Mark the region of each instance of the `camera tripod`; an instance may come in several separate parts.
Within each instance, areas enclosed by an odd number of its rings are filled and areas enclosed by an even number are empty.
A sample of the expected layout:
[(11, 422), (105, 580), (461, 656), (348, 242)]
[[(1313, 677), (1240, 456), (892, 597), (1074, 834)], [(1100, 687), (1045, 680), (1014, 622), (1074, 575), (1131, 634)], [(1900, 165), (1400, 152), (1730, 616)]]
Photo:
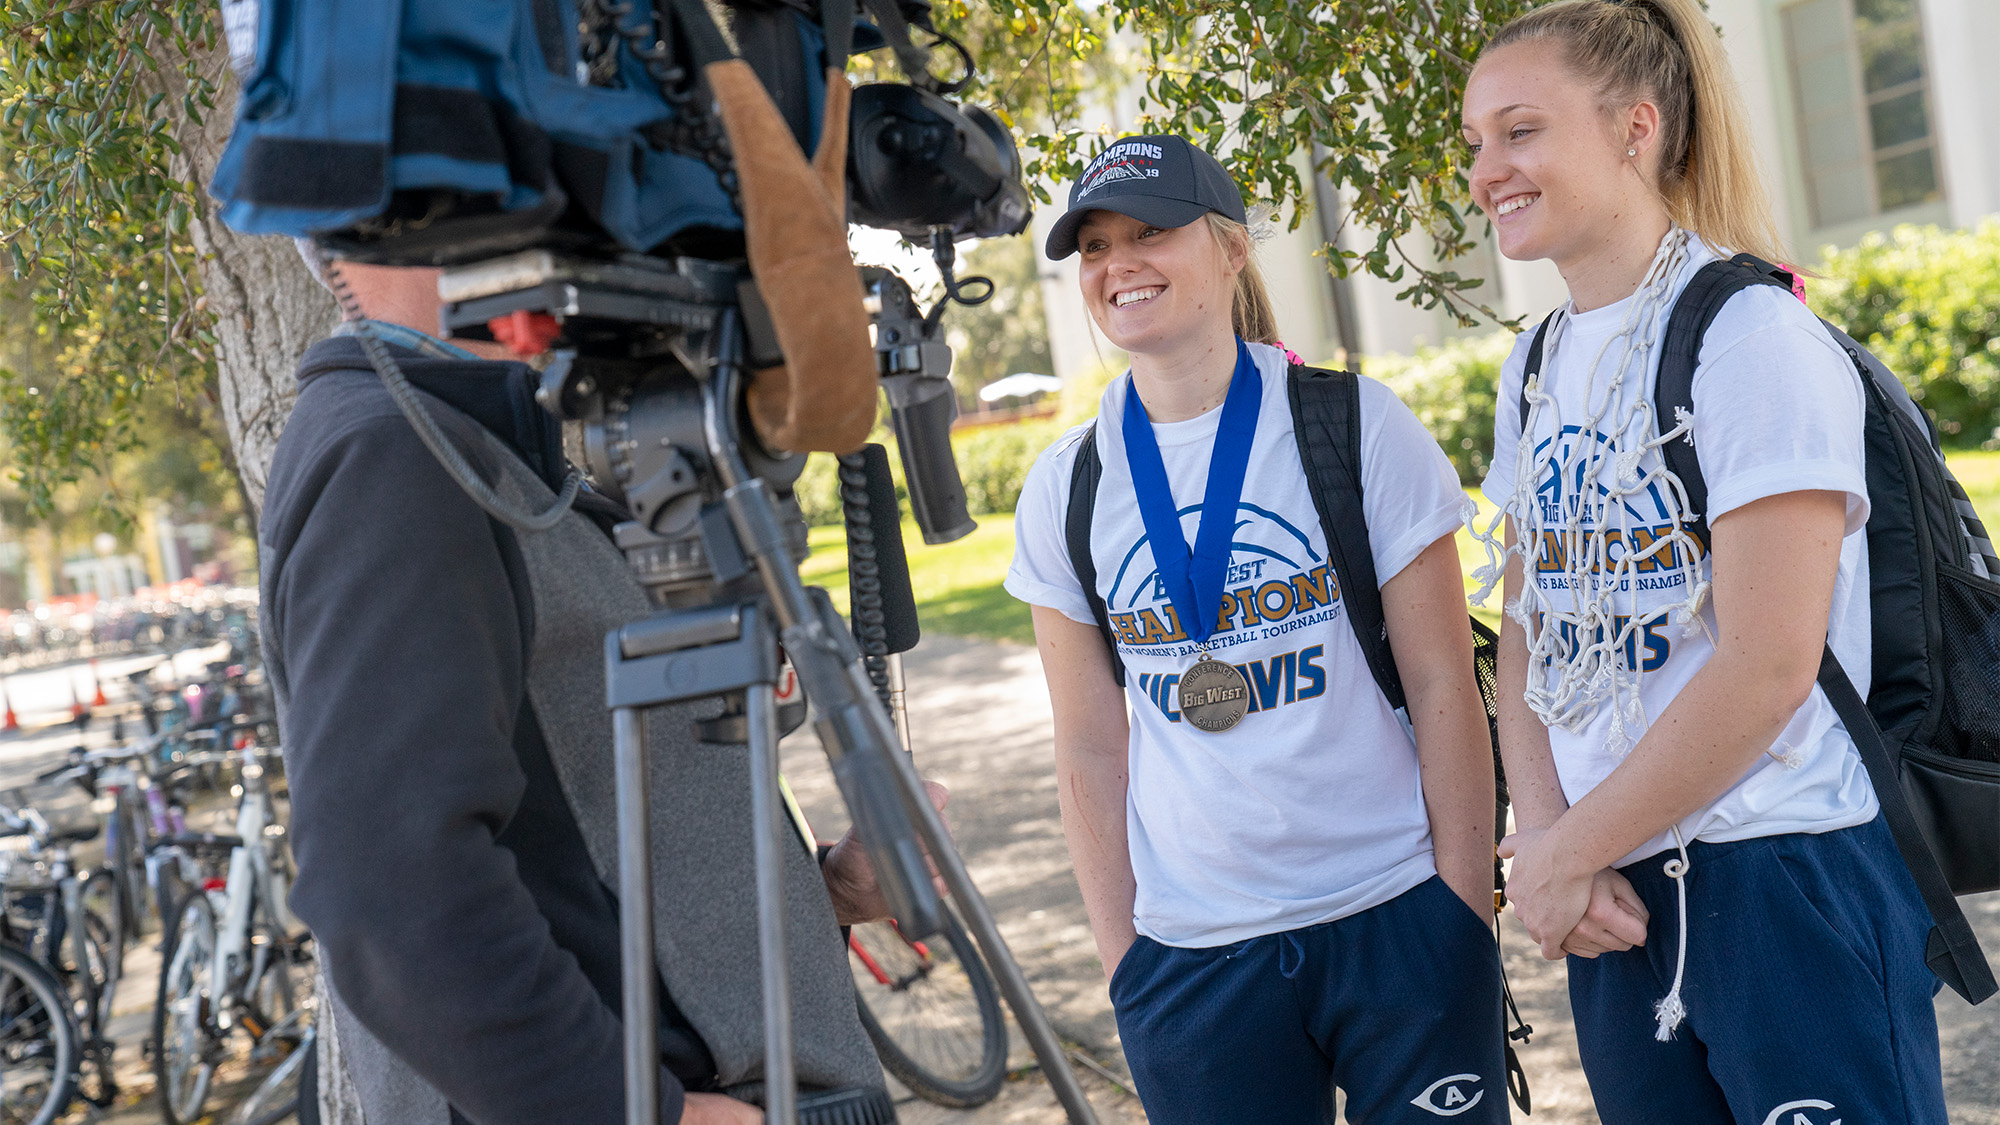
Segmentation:
[[(759, 339), (754, 290), (740, 270), (708, 261), (579, 263), (539, 251), (445, 275), (446, 326), (463, 334), (516, 314), (559, 316), (566, 340), (619, 340), (617, 358), (559, 346), (538, 397), (554, 413), (586, 422), (588, 448), (618, 482), (638, 520), (618, 526), (613, 535), (662, 610), (612, 631), (605, 640), (607, 702), (613, 714), (627, 1118), (630, 1125), (656, 1125), (660, 1116), (649, 770), (642, 711), (663, 704), (720, 697), (726, 713), (704, 725), (703, 740), (745, 744), (749, 756), (764, 1034), (764, 1109), (773, 1124), (892, 1121), (894, 1111), (876, 1089), (799, 1095), (795, 1076), (782, 849), (801, 845), (780, 797), (778, 689), (788, 660), (812, 705), (817, 733), (899, 929), (915, 940), (939, 931), (946, 908), (932, 884), (931, 863), (942, 878), (1071, 1122), (1092, 1125), (1097, 1121), (1049, 1023), (951, 840), (864, 669), (860, 650), (824, 592), (804, 586), (798, 574), (804, 526), (794, 504), (771, 486), (795, 479), (803, 458), (770, 455), (742, 437), (744, 378), (770, 344)], [(657, 359), (634, 367), (634, 353)]]

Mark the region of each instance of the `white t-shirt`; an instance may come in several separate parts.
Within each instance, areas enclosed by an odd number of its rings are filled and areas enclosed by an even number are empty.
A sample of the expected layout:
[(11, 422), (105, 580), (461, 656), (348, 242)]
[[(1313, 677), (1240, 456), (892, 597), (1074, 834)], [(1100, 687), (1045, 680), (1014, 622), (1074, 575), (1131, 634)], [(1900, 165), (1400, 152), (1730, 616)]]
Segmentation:
[[(1180, 638), (1149, 549), (1120, 434), (1130, 378), (1116, 379), (1102, 399), (1095, 432), (1102, 468), (1090, 538), (1099, 591), (1111, 616), (1132, 713), (1127, 814), (1138, 932), (1168, 945), (1209, 947), (1340, 918), (1385, 902), (1435, 873), (1414, 742), (1373, 681), (1343, 608), (1293, 434), (1284, 352), (1252, 344), (1264, 386), (1226, 577), (1227, 626), (1210, 636), (1210, 654), (1245, 671), (1254, 708), (1233, 730), (1206, 734), (1180, 721), (1174, 698), (1179, 675), (1194, 662), (1195, 644)], [(1432, 543), (1461, 526), (1465, 501), (1451, 466), (1426, 431), (1386, 386), (1361, 380), (1363, 505), (1379, 582), (1386, 583)], [(1065, 545), (1066, 510), (1081, 426), (1044, 451), (1029, 474), (1017, 508), (1017, 551), (1005, 587), (1017, 598), (1095, 625)], [(1190, 420), (1153, 426), (1185, 535), (1191, 544), (1199, 523), (1220, 407)]]
[[(1872, 658), (1865, 525), (1869, 509), (1864, 472), (1863, 393), (1852, 363), (1802, 302), (1779, 288), (1756, 285), (1729, 298), (1704, 337), (1692, 386), (1692, 436), (1708, 491), (1708, 521), (1757, 500), (1790, 491), (1823, 490), (1847, 493), (1846, 523), (1829, 622), (1831, 647), (1865, 698)], [(1865, 823), (1877, 814), (1876, 798), (1854, 745), (1818, 687), (1772, 745), (1799, 756), (1796, 768), (1767, 754), (1724, 794), (1678, 824), (1686, 840), (1729, 841), (1795, 832), (1822, 832)], [(1599, 372), (1585, 370), (1620, 327), (1634, 298), (1585, 313), (1565, 312), (1568, 324), (1542, 378), (1565, 420), (1586, 418), (1585, 395), (1603, 396), (1623, 345), (1608, 350)], [(1639, 700), (1650, 723), (1715, 653), (1707, 633), (1684, 636), (1682, 627), (1664, 621), (1630, 645), (1624, 659), (1641, 662)], [(1579, 732), (1549, 729), (1555, 764), (1568, 801), (1573, 804), (1604, 780), (1629, 752), (1610, 746), (1611, 708), (1607, 705)], [(1513, 498), (1521, 427), (1520, 394), (1533, 330), (1522, 334), (1503, 368), (1498, 395), (1495, 452), (1482, 492), (1502, 508)], [(1619, 612), (1639, 616), (1686, 600), (1685, 580), (1677, 570), (1659, 567), (1633, 577), (1638, 590), (1617, 592)], [(1651, 394), (1660, 348), (1656, 337), (1644, 370), (1628, 372), (1621, 401), (1602, 417), (1622, 420), (1635, 397)], [(1628, 513), (1634, 526), (1668, 527), (1675, 499), (1657, 486)], [(1573, 507), (1576, 484), (1550, 470), (1536, 497), (1550, 515)], [(1691, 238), (1689, 260), (1673, 284), (1673, 296), (1717, 253)], [(1651, 437), (1637, 421), (1620, 434), (1591, 436), (1615, 453)], [(1619, 862), (1632, 862), (1672, 846), (1671, 835), (1663, 832)], [(1558, 570), (1536, 576), (1546, 594), (1568, 591), (1568, 577)], [(1536, 438), (1538, 452), (1551, 440), (1552, 421), (1544, 410)], [(1663, 458), (1654, 450), (1641, 459), (1642, 470), (1657, 469)], [(1698, 565), (1701, 580), (1709, 579), (1711, 562), (1705, 551)], [(1563, 440), (1581, 441), (1580, 427), (1571, 422)], [(1614, 456), (1606, 455), (1602, 480), (1615, 473)], [(1714, 630), (1713, 600), (1704, 603), (1703, 616)], [(1659, 316), (1657, 332), (1663, 336), (1668, 317)]]

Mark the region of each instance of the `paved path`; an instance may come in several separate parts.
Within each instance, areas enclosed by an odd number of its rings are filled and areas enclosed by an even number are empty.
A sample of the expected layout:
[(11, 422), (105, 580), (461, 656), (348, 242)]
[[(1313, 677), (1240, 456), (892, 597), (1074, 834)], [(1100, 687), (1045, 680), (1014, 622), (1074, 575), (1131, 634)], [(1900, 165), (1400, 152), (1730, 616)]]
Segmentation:
[[(1030, 648), (933, 637), (908, 656), (906, 664), (919, 770), (953, 788), (949, 817), (969, 867), (1000, 919), (1002, 929), (1061, 1036), (1116, 1075), (1127, 1076), (1102, 975), (1061, 837), (1049, 744), (1049, 709), (1038, 658)], [(1578, 1063), (1562, 968), (1542, 960), (1509, 914), (1502, 927), (1507, 968), (1517, 1000), (1537, 1034), (1521, 1054), (1535, 1097), (1533, 1123), (1595, 1125), (1597, 1119)], [(1975, 1010), (1947, 990), (1937, 1000), (1952, 1125), (2000, 1125), (2000, 998)], [(1022, 1069), (994, 1103), (975, 1111), (949, 1111), (912, 1100), (899, 1107), (904, 1125), (1055, 1124), (1064, 1118), (1017, 1036), (1010, 1062)], [(801, 731), (786, 742), (785, 768), (822, 837), (842, 828), (845, 818), (813, 736)], [(1144, 1121), (1135, 1099), (1092, 1074), (1085, 1085), (1106, 1124)], [(1962, 899), (1986, 948), (2000, 958), (2000, 893)]]
[[(52, 729), (70, 720), (73, 704), (91, 705), (99, 689), (113, 705), (133, 699), (126, 677), (165, 666), (171, 658), (163, 653), (143, 652), (123, 655), (107, 655), (95, 661), (79, 660), (11, 673), (0, 678), (8, 704), (15, 713), (26, 735), (54, 734)], [(182, 681), (204, 672), (207, 661), (223, 659), (228, 648), (219, 643), (185, 649), (171, 657), (173, 672), (159, 671), (159, 679)], [(8, 756), (1, 750), (0, 761)]]
[[(923, 772), (950, 785), (954, 794), (949, 816), (969, 866), (1001, 921), (1002, 930), (1063, 1039), (1118, 1080), (1085, 1072), (1084, 1085), (1104, 1125), (1135, 1125), (1146, 1120), (1129, 1085), (1102, 975), (1062, 842), (1049, 749), (1049, 711), (1037, 657), (1032, 649), (939, 637), (928, 640), (907, 661), (917, 758)], [(1597, 1121), (1577, 1061), (1561, 968), (1539, 960), (1510, 916), (1504, 924), (1508, 971), (1517, 997), (1536, 1034), (1522, 1056), (1536, 1099), (1533, 1123), (1592, 1125)], [(1937, 1001), (1953, 1125), (2000, 1125), (2000, 999), (1975, 1010), (1947, 991)], [(898, 1108), (903, 1125), (1056, 1125), (1064, 1117), (1017, 1033), (1009, 1056), (1014, 1075), (993, 1103), (973, 1111), (949, 1111), (906, 1097)], [(106, 1125), (137, 1125), (159, 1119), (145, 1093), (151, 1084), (137, 1047), (148, 1022), (157, 957), (144, 942), (132, 948), (118, 1004), (121, 1072), (128, 1101), (113, 1113), (79, 1115)], [(840, 831), (846, 820), (815, 739), (803, 731), (785, 743), (785, 770), (822, 836)], [(66, 726), (0, 740), (0, 791), (25, 783), (78, 740)], [(87, 684), (86, 673), (73, 667), (7, 677), (7, 686), (35, 703), (27, 719), (59, 721), (67, 710), (67, 677)], [(1986, 947), (2000, 955), (2000, 893), (1963, 900)], [(94, 746), (108, 739), (100, 728), (85, 736)], [(123, 670), (106, 661), (106, 678)]]

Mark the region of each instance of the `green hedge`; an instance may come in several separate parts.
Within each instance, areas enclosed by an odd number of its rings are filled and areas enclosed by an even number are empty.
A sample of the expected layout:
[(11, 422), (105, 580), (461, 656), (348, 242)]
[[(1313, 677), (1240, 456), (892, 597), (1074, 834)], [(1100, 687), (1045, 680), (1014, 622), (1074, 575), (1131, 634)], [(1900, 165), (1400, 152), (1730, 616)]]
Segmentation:
[[(1971, 231), (1908, 226), (1869, 236), (1853, 249), (1826, 252), (1807, 291), (1813, 309), (1875, 352), (1935, 417), (1946, 447), (2000, 449), (2000, 221), (1989, 219)], [(1389, 356), (1369, 359), (1365, 371), (1389, 384), (1437, 439), (1467, 484), (1482, 479), (1489, 461), (1498, 374), (1516, 336), (1505, 330), (1419, 351), (1415, 357)]]
[[(1013, 512), (1033, 460), (1062, 433), (1064, 427), (1053, 421), (1035, 421), (981, 428), (954, 435), (952, 444), (966, 492), (968, 510), (975, 515)], [(809, 526), (841, 523), (841, 511), (837, 493), (837, 461), (829, 454), (812, 454), (795, 490)], [(886, 428), (879, 428), (870, 438), (888, 447), (899, 500), (907, 508), (908, 498), (895, 438)]]
[(1391, 355), (1367, 359), (1362, 370), (1388, 385), (1433, 435), (1454, 465), (1462, 482), (1470, 484), (1483, 480), (1489, 462), (1493, 438), (1493, 419), (1501, 368), (1514, 343), (1515, 333), (1504, 331), (1453, 341), (1443, 346), (1421, 348), (1414, 357)]
[(1855, 248), (1826, 254), (1821, 270), (1826, 277), (1809, 285), (1811, 304), (1829, 321), (1843, 327), (1901, 377), (1912, 393), (1936, 418), (1944, 445), (1959, 448), (2000, 448), (2000, 222), (1990, 218), (1974, 229), (1945, 231), (1935, 227), (1901, 226), (1886, 234), (1870, 234)]
[[(1974, 230), (1953, 231), (1905, 226), (1869, 237), (1853, 249), (1826, 253), (1808, 292), (1814, 309), (1876, 352), (1935, 416), (1947, 447), (2000, 449), (2000, 221), (1989, 220)], [(1419, 350), (1416, 355), (1370, 357), (1363, 370), (1390, 385), (1436, 438), (1466, 484), (1482, 479), (1489, 463), (1498, 376), (1516, 336), (1504, 330)], [(1064, 386), (1056, 420), (973, 430), (953, 440), (971, 509), (976, 514), (1012, 511), (1029, 468), (1037, 455), (1067, 427), (1094, 416), (1104, 385), (1119, 372), (1099, 364)], [(833, 458), (815, 454), (800, 485), (800, 497), (810, 523), (839, 522)], [(875, 439), (895, 444), (882, 430)]]

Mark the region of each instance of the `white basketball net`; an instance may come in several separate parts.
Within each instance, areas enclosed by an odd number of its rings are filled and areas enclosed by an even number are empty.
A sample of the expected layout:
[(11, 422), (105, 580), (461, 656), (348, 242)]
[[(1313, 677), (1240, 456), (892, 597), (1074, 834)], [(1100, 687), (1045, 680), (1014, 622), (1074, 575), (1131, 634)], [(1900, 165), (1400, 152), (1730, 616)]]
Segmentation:
[[(1482, 606), (1513, 556), (1526, 567), (1521, 596), (1503, 608), (1527, 633), (1531, 669), (1546, 665), (1545, 675), (1529, 674), (1525, 700), (1546, 725), (1578, 734), (1608, 705), (1612, 716), (1607, 748), (1628, 753), (1648, 724), (1639, 689), (1647, 627), (1666, 620), (1688, 637), (1709, 629), (1700, 611), (1710, 589), (1698, 565), (1703, 549), (1682, 524), (1689, 505), (1684, 486), (1659, 457), (1650, 469), (1641, 468), (1646, 454), (1690, 434), (1691, 414), (1678, 409), (1674, 427), (1661, 434), (1648, 393), (1625, 394), (1628, 381), (1646, 379), (1669, 313), (1672, 284), (1689, 258), (1689, 236), (1676, 225), (1666, 234), (1617, 332), (1608, 338), (1587, 368), (1591, 382), (1575, 440), (1564, 441), (1567, 420), (1557, 399), (1542, 389), (1566, 334), (1567, 316), (1556, 319), (1545, 339), (1540, 373), (1524, 389), (1528, 408), (1516, 454), (1513, 496), (1476, 537), (1486, 547), (1488, 562), (1473, 573), (1480, 586), (1472, 601)], [(1684, 601), (1641, 611), (1634, 571), (1643, 563), (1649, 575), (1680, 576)], [(1669, 494), (1670, 531), (1636, 523), (1628, 498), (1645, 497), (1656, 487)], [(1559, 480), (1551, 519), (1537, 497), (1541, 481)], [(1613, 456), (1611, 440), (1590, 440), (1593, 434), (1624, 443), (1635, 433), (1649, 436)], [(1519, 538), (1513, 548), (1504, 546), (1504, 518), (1512, 515)], [(1607, 355), (1617, 359), (1608, 381), (1599, 386)], [(1653, 537), (1648, 543), (1631, 535), (1637, 526)], [(1538, 451), (1537, 433), (1554, 437)], [(1545, 583), (1537, 574), (1565, 577)]]

